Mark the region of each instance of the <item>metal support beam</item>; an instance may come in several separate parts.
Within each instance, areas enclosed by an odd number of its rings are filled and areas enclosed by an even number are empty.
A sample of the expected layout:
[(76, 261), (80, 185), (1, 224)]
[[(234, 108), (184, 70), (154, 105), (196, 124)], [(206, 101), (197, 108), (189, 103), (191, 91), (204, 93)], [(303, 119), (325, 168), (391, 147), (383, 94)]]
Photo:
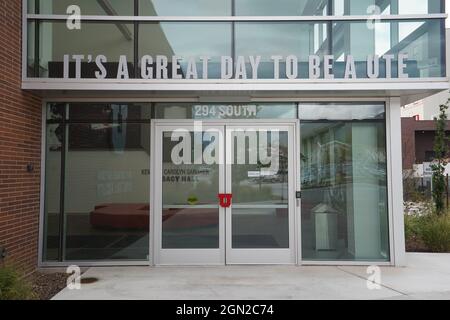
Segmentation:
[[(107, 14), (107, 15), (112, 16), (118, 16), (118, 15), (116, 11), (108, 0), (97, 0), (98, 3)], [(116, 26), (123, 35), (128, 41), (132, 41), (133, 40), (133, 36), (131, 32), (125, 24), (121, 23), (115, 23)]]

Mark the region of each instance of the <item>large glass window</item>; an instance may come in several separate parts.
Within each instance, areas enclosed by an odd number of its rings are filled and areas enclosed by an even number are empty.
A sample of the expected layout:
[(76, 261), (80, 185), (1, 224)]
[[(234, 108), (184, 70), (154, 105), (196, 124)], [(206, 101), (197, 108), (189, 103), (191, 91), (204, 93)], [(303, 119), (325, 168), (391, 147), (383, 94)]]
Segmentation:
[(139, 14), (143, 16), (260, 16), (324, 16), (329, 15), (329, 9), (333, 8), (332, 13), (336, 15), (365, 15), (374, 13), (375, 5), (382, 14), (415, 14), (442, 13), (444, 1), (440, 0), (279, 0), (275, 1), (271, 0), (140, 0), (135, 8), (135, 0), (28, 0), (28, 12), (46, 14), (66, 14), (69, 7), (73, 5), (79, 6), (83, 15), (113, 15), (130, 16), (135, 15), (135, 9), (139, 7)]
[[(28, 59), (29, 75), (46, 78), (64, 78), (66, 68), (69, 78), (96, 78), (96, 72), (107, 78), (125, 78), (126, 73), (130, 78), (134, 77), (134, 28), (132, 24), (114, 23), (93, 23), (83, 22), (80, 29), (69, 30), (65, 22), (30, 22), (28, 30), (33, 43), (28, 49)], [(68, 55), (69, 59), (65, 65), (64, 55)], [(38, 39), (38, 44), (33, 40)], [(101, 56), (105, 57), (104, 61)], [(98, 66), (102, 65), (103, 69)]]
[(140, 15), (151, 16), (230, 16), (232, 13), (232, 0), (139, 0), (139, 9)]
[(134, 16), (134, 0), (60, 0), (28, 0), (28, 13), (45, 14), (72, 14), (74, 13), (72, 5), (75, 5), (79, 7), (82, 15), (89, 15), (130, 16)]
[[(28, 77), (53, 78), (88, 78), (125, 80), (129, 78), (158, 79), (291, 79), (328, 78), (325, 68), (330, 65), (335, 78), (399, 78), (404, 76), (416, 78), (445, 77), (445, 20), (436, 18), (395, 20), (360, 19), (347, 21), (342, 19), (317, 22), (294, 21), (296, 16), (364, 15), (424, 15), (444, 12), (444, 0), (282, 0), (278, 1), (260, 0), (102, 0), (95, 1), (85, 0), (72, 1), (59, 0), (28, 0), (28, 13), (62, 15), (76, 13), (66, 10), (73, 5), (80, 7), (82, 16), (122, 16), (123, 20), (103, 20), (93, 17), (74, 25), (77, 19), (67, 21), (57, 16), (55, 21), (32, 18), (28, 19), (27, 60), (27, 73)], [(129, 19), (139, 13), (156, 19), (137, 21)], [(253, 16), (248, 19), (235, 21), (221, 18), (227, 16)], [(257, 17), (274, 16), (274, 21), (259, 21)], [(182, 16), (192, 17), (182, 22)], [(287, 22), (286, 16), (295, 17)], [(325, 55), (335, 58), (325, 60)]]
[(403, 15), (408, 14), (418, 14), (439, 13), (443, 13), (443, 5), (444, 1), (440, 0), (333, 0), (334, 15), (367, 15), (376, 14), (391, 15), (399, 14)]
[(245, 120), (256, 119), (297, 119), (297, 103), (264, 103), (220, 104), (202, 104), (180, 103), (157, 103), (155, 106), (155, 119), (190, 119), (201, 120), (216, 119), (220, 120), (227, 119), (241, 119)]
[(48, 108), (46, 175), (46, 216), (44, 243), (44, 260), (49, 261), (131, 260), (148, 260), (149, 246), (149, 224), (150, 206), (149, 201), (150, 167), (150, 106), (118, 103), (112, 104), (100, 104), (74, 103), (69, 105), (61, 104), (50, 104)]
[(235, 2), (235, 12), (237, 16), (317, 16), (324, 16), (328, 15), (328, 10), (330, 5), (329, 0), (318, 0), (314, 1), (306, 0), (279, 0), (275, 1), (271, 0), (239, 0)]
[[(45, 202), (45, 223), (43, 243), (44, 248), (43, 253), (43, 257), (45, 261), (58, 261), (61, 253), (61, 245), (62, 215), (60, 214), (61, 204), (61, 168), (62, 144), (64, 131), (62, 124), (47, 124), (46, 135), (46, 149)], [(64, 105), (56, 106), (56, 105), (51, 108), (64, 108)]]
[(302, 250), (303, 260), (310, 261), (389, 261), (389, 240), (388, 217), (385, 113), (384, 104), (300, 104), (301, 138), (301, 153), (302, 209)]
[[(81, 30), (69, 30), (64, 22), (28, 22), (28, 49), (27, 56), (29, 77), (56, 78), (71, 78), (124, 79), (133, 78), (156, 79), (228, 79), (308, 79), (310, 75), (310, 55), (318, 56), (318, 78), (324, 78), (324, 55), (330, 55), (335, 58), (330, 62), (335, 78), (400, 78), (399, 69), (409, 78), (445, 77), (446, 73), (444, 26), (444, 21), (439, 19), (405, 20), (369, 22), (365, 21), (346, 21), (318, 23), (298, 22), (171, 22), (137, 23), (83, 22)], [(225, 62), (222, 57), (230, 57)], [(348, 61), (350, 55), (354, 61)]]
[[(276, 78), (285, 79), (289, 76), (296, 78), (307, 78), (309, 71), (308, 63), (309, 55), (317, 55), (322, 56), (328, 53), (328, 41), (327, 24), (323, 23), (290, 23), (280, 22), (278, 23), (235, 23), (236, 33), (235, 40), (236, 56), (242, 56), (246, 57), (253, 56), (261, 56), (257, 77), (259, 79), (272, 79)], [(247, 60), (246, 67), (247, 78), (251, 79), (254, 75), (251, 63)], [(295, 62), (287, 58), (293, 56), (297, 57)], [(277, 55), (280, 58), (274, 59)]]
[[(140, 63), (141, 68), (145, 68), (146, 73), (152, 78), (165, 77), (156, 67), (158, 54), (167, 57), (167, 61), (163, 61), (167, 66), (167, 78), (173, 78), (175, 73), (184, 78), (203, 78), (204, 71), (208, 76), (208, 78), (220, 78), (221, 69), (220, 62), (221, 56), (232, 56), (232, 27), (230, 23), (212, 23), (198, 22), (194, 23), (176, 22), (169, 22), (165, 23), (157, 23), (141, 24), (139, 27), (139, 49), (140, 57), (150, 56), (152, 60), (145, 60), (145, 67), (141, 59)], [(181, 58), (176, 63), (179, 68), (176, 72), (173, 72), (174, 63), (173, 58), (175, 56)], [(195, 58), (195, 65), (191, 67), (188, 60), (191, 56)], [(207, 62), (207, 67), (204, 67), (204, 61)], [(202, 57), (208, 57), (208, 60), (202, 59)]]
[[(442, 32), (444, 22), (439, 20), (413, 21), (381, 21), (372, 25), (365, 22), (335, 22), (332, 29), (333, 47), (332, 51), (336, 60), (334, 69), (336, 78), (344, 78), (346, 63), (346, 57), (351, 54), (355, 61), (357, 78), (367, 78), (367, 60), (369, 55), (379, 55), (380, 72), (379, 77), (386, 77), (389, 69), (393, 78), (398, 77), (398, 54), (406, 54), (405, 67), (405, 72), (410, 78), (445, 77), (445, 39)], [(392, 55), (392, 61), (382, 59), (384, 55)], [(386, 63), (390, 67), (386, 69)]]

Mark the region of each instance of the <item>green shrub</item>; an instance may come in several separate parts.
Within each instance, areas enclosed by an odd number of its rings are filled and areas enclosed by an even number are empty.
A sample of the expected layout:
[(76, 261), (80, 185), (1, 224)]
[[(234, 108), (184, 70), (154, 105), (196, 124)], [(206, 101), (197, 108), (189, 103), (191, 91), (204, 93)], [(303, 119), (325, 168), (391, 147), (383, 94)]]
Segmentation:
[(433, 214), (428, 216), (423, 217), (423, 223), (420, 227), (420, 237), (423, 242), (430, 251), (435, 252), (450, 252), (450, 214), (446, 214), (440, 215)]
[(421, 231), (420, 226), (421, 228), (421, 221), (424, 218), (416, 215), (405, 215), (405, 235), (406, 239), (416, 239), (420, 237)]
[(0, 267), (0, 300), (27, 300), (34, 299), (35, 297), (32, 291), (31, 285), (24, 279), (20, 275), (20, 274), (10, 267)]

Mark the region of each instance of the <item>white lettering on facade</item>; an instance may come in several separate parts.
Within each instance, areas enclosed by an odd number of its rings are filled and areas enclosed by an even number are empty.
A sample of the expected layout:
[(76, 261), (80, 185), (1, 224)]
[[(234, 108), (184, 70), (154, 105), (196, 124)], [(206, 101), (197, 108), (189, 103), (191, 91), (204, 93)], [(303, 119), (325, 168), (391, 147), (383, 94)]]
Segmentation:
[[(401, 53), (396, 56), (392, 54), (387, 54), (381, 57), (377, 55), (369, 55), (363, 65), (360, 60), (356, 63), (354, 56), (348, 54), (343, 61), (335, 59), (334, 55), (325, 55), (321, 57), (317, 55), (310, 55), (307, 62), (300, 62), (299, 58), (294, 55), (285, 56), (275, 55), (270, 57), (270, 61), (273, 65), (273, 80), (283, 78), (293, 80), (306, 77), (311, 80), (322, 79), (332, 80), (337, 77), (345, 79), (356, 79), (360, 77), (371, 79), (378, 79), (382, 74), (385, 79), (394, 78), (392, 64), (396, 61), (397, 71), (397, 78), (402, 79), (409, 78), (408, 69), (408, 54)], [(154, 79), (160, 80), (175, 79), (193, 80), (201, 78), (205, 80), (209, 78), (210, 63), (212, 59), (208, 56), (193, 57), (171, 56), (169, 61), (168, 56), (160, 55), (155, 56), (143, 55), (140, 61), (140, 77), (145, 80)], [(234, 59), (230, 56), (221, 56), (216, 64), (220, 64), (220, 80), (228, 80), (232, 79), (243, 80), (251, 79), (255, 80), (259, 79), (262, 56), (238, 56)], [(107, 67), (108, 58), (104, 55), (95, 56), (78, 54), (70, 55), (65, 54), (63, 58), (63, 78), (67, 79), (74, 76), (70, 74), (70, 64), (75, 63), (75, 79), (82, 79), (85, 64), (95, 63), (97, 69), (94, 73), (96, 79), (106, 79), (110, 71)], [(111, 76), (121, 80), (130, 79), (128, 59), (126, 55), (121, 55), (117, 64), (117, 74)], [(337, 75), (334, 68), (338, 63), (344, 66), (343, 70)], [(281, 73), (283, 65), (284, 69), (283, 76)], [(113, 62), (109, 62), (109, 68)], [(380, 59), (384, 60), (382, 65)]]

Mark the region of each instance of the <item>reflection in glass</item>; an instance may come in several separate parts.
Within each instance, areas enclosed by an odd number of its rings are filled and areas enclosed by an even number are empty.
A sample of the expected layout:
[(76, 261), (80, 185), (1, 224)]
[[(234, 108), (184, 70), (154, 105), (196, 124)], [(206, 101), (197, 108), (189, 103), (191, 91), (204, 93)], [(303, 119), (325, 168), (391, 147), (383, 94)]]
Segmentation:
[(371, 103), (354, 105), (355, 104), (335, 103), (317, 103), (307, 104), (302, 103), (300, 106), (300, 110), (301, 120), (356, 120), (379, 119), (385, 119), (385, 108), (383, 104), (375, 104)]
[(182, 0), (139, 0), (139, 7), (140, 15), (149, 16), (227, 16), (231, 15), (231, 0), (188, 0), (190, 1)]
[(115, 121), (107, 123), (81, 123), (68, 125), (68, 142), (67, 146), (65, 180), (65, 260), (148, 260), (149, 246), (149, 169), (150, 153), (149, 149), (150, 125)]
[(318, 0), (314, 1), (306, 0), (279, 0), (275, 1), (271, 0), (240, 0), (235, 2), (236, 16), (323, 16), (328, 15), (328, 10), (329, 0)]
[[(369, 112), (367, 121), (355, 121), (352, 116), (334, 121), (325, 121), (321, 120), (301, 122), (301, 170), (302, 192), (302, 252), (304, 260), (340, 261), (389, 261), (389, 240), (387, 198), (386, 145), (385, 118), (373, 118)], [(335, 106), (321, 106), (317, 105), (319, 115), (321, 109), (332, 110)], [(377, 106), (372, 114), (378, 113), (380, 108)], [(360, 105), (353, 105), (354, 110), (359, 109)]]
[[(443, 21), (435, 20), (411, 21), (377, 22), (372, 30), (366, 22), (337, 22), (333, 24), (333, 53), (337, 61), (334, 66), (335, 77), (340, 78), (344, 77), (345, 64), (344, 60), (347, 55), (351, 55), (355, 58), (357, 78), (367, 78), (367, 56), (376, 54), (381, 57), (385, 55), (394, 55), (394, 59), (391, 64), (392, 77), (398, 77), (398, 63), (397, 58), (399, 54), (407, 54), (408, 58), (406, 62), (406, 72), (410, 78), (440, 77), (445, 76), (445, 58), (443, 54), (445, 39), (443, 32)], [(385, 59), (380, 59), (380, 78), (386, 78), (386, 63)]]
[[(134, 28), (132, 24), (115, 23), (97, 23), (83, 22), (83, 27), (79, 30), (69, 30), (64, 22), (39, 22), (39, 57), (35, 60), (34, 53), (29, 50), (28, 58), (32, 61), (28, 61), (29, 73), (37, 77), (48, 78), (63, 78), (64, 74), (64, 55), (70, 55), (69, 70), (69, 78), (76, 78), (76, 63), (73, 55), (82, 55), (80, 71), (81, 78), (96, 78), (96, 72), (100, 71), (96, 63), (97, 56), (102, 55), (106, 55), (107, 61), (102, 63), (106, 71), (106, 78), (117, 78), (118, 74), (119, 59), (121, 55), (126, 56), (128, 73), (130, 78), (134, 78)], [(29, 25), (29, 37), (34, 37), (34, 33), (36, 29), (35, 23)], [(39, 61), (39, 66), (35, 66), (35, 61)]]
[[(68, 8), (73, 5), (80, 7), (82, 15), (106, 15), (115, 16), (119, 15), (124, 16), (134, 16), (134, 0), (57, 0), (28, 0), (28, 13), (52, 14), (63, 15), (67, 14)], [(40, 5), (36, 6), (37, 2)]]
[(288, 186), (288, 133), (284, 131), (263, 131), (232, 132), (232, 136), (234, 148), (234, 155), (233, 164), (231, 169), (233, 202), (232, 211), (232, 247), (239, 249), (262, 248), (289, 248), (289, 218), (288, 201), (289, 197)]
[(37, 63), (35, 63), (36, 58), (40, 58), (36, 56), (36, 49), (35, 51), (36, 41), (35, 37), (36, 29), (36, 22), (32, 21), (32, 22), (28, 21), (27, 24), (27, 63), (26, 68), (27, 76), (30, 77), (35, 77), (39, 72), (34, 68), (36, 67), (37, 69)]
[(63, 135), (63, 126), (60, 124), (52, 124), (47, 126), (46, 143), (46, 162), (45, 169), (46, 173), (45, 196), (45, 214), (43, 254), (43, 259), (46, 261), (59, 261), (60, 245), (60, 227), (61, 223), (60, 204), (61, 166), (61, 159)]
[(48, 104), (47, 105), (47, 113), (46, 111), (48, 121), (56, 121), (61, 122), (63, 119), (64, 111), (66, 107), (66, 103), (50, 103)]
[(294, 103), (285, 103), (281, 104), (269, 103), (239, 104), (200, 104), (178, 103), (157, 103), (155, 106), (156, 119), (243, 119), (297, 119), (297, 105)]
[[(184, 22), (168, 22), (166, 23), (152, 23), (140, 24), (139, 39), (140, 46), (139, 47), (140, 57), (147, 55), (152, 56), (154, 60), (157, 55), (168, 56), (168, 77), (172, 78), (172, 56), (178, 56), (186, 59), (178, 61), (182, 69), (178, 72), (184, 79), (186, 76), (188, 64), (187, 58), (191, 57), (197, 57), (196, 66), (198, 78), (203, 78), (203, 72), (207, 72), (209, 78), (220, 78), (220, 56), (232, 56), (232, 47), (231, 42), (232, 28), (230, 23), (225, 23), (217, 22), (213, 23), (199, 22), (188, 23)], [(209, 57), (208, 70), (204, 70), (203, 63), (200, 58), (205, 56)], [(148, 67), (153, 67), (153, 73), (152, 77), (156, 78), (155, 60)]]
[[(297, 56), (299, 60), (298, 67), (298, 78), (309, 78), (308, 59), (309, 55), (317, 55), (322, 56), (328, 53), (328, 45), (327, 24), (321, 23), (298, 23), (277, 22), (273, 23), (236, 23), (236, 55), (241, 56), (261, 56), (262, 58), (258, 70), (258, 79), (273, 79), (275, 76), (273, 56), (281, 56), (284, 58), (280, 61), (279, 76), (282, 80), (286, 78), (286, 57), (293, 55)], [(251, 65), (247, 60), (247, 78), (251, 79), (253, 75)]]
[(100, 122), (117, 122), (130, 120), (131, 121), (135, 121), (143, 119), (151, 119), (151, 105), (146, 103), (90, 103), (76, 102), (70, 104), (69, 117), (71, 121), (85, 121), (94, 119)]
[[(28, 76), (62, 78), (64, 74), (64, 54), (72, 54), (69, 66), (69, 78), (76, 77), (76, 62), (73, 54), (81, 54), (81, 78), (96, 78), (106, 74), (106, 78), (126, 78), (118, 72), (120, 56), (126, 56), (127, 63), (122, 63), (127, 69), (130, 78), (136, 77), (152, 78), (211, 79), (221, 79), (221, 56), (243, 56), (246, 60), (246, 78), (269, 79), (280, 78), (309, 79), (309, 56), (331, 54), (335, 59), (333, 70), (335, 78), (343, 78), (345, 74), (345, 58), (350, 55), (354, 57), (357, 78), (368, 78), (367, 60), (369, 55), (382, 57), (379, 62), (379, 73), (373, 77), (388, 78), (385, 55), (394, 55), (394, 60), (390, 63), (392, 79), (398, 77), (398, 54), (408, 54), (405, 73), (411, 78), (445, 77), (445, 50), (444, 21), (436, 19), (376, 22), (373, 27), (365, 21), (322, 23), (298, 22), (183, 22), (141, 23), (137, 26), (120, 23), (96, 23), (84, 22), (82, 30), (68, 30), (63, 22), (28, 22)], [(139, 54), (134, 57), (134, 29), (139, 29)], [(108, 60), (103, 63), (106, 73), (98, 67), (95, 59), (100, 55), (105, 55)], [(167, 57), (167, 66), (161, 69), (157, 67), (157, 55)], [(252, 69), (250, 57), (262, 56), (256, 72)], [(180, 68), (175, 68), (173, 56), (178, 58)], [(39, 43), (35, 43), (34, 32), (39, 32)], [(297, 58), (298, 62), (288, 60), (289, 56)], [(195, 58), (194, 63), (189, 63), (189, 58)], [(234, 73), (233, 78), (244, 78)], [(320, 78), (324, 77), (322, 65)], [(150, 60), (141, 58), (151, 56)]]
[(219, 131), (195, 132), (181, 131), (183, 132), (164, 132), (163, 139), (163, 166), (162, 195), (163, 199), (162, 228), (162, 249), (206, 249), (219, 248), (219, 209), (217, 196), (219, 192), (219, 164), (218, 157)]
[(380, 10), (380, 13), (384, 15), (395, 14), (402, 14), (400, 15), (414, 14), (442, 13), (443, 9), (442, 5), (443, 1), (439, 0), (333, 0), (334, 15), (367, 15), (376, 14), (373, 10), (373, 6), (377, 6)]

